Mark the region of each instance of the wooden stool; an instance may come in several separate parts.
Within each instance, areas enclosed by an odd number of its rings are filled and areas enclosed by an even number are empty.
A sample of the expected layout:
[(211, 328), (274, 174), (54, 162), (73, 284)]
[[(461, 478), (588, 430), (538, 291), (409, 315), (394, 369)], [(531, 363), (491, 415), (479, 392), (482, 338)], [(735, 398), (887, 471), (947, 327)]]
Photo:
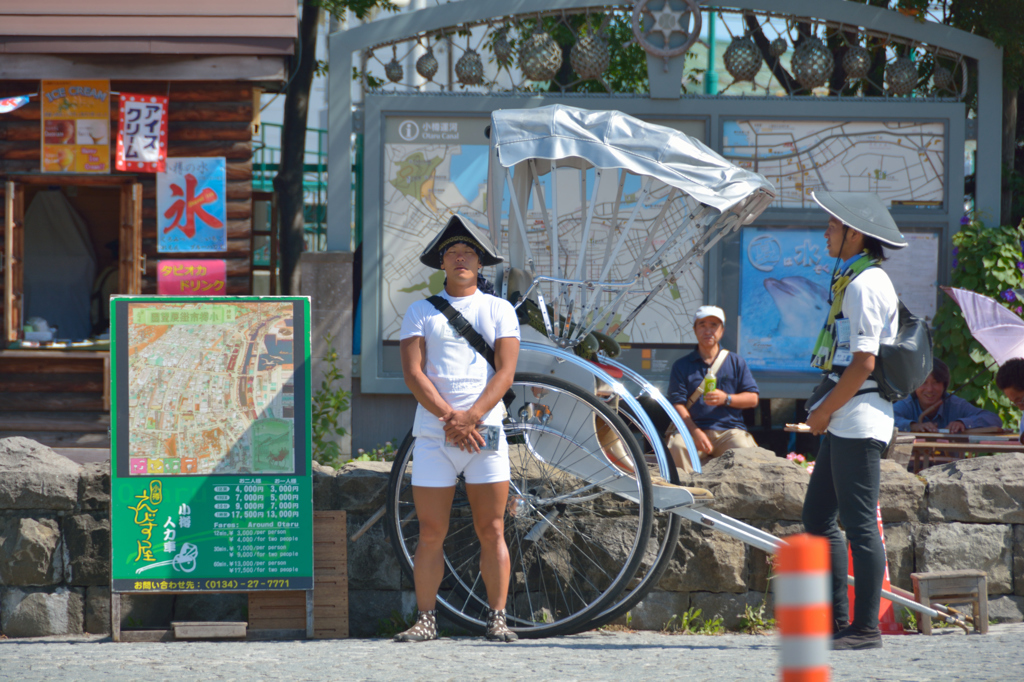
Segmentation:
[[(911, 574), (915, 599), (919, 603), (930, 607), (936, 603), (971, 603), (973, 611), (974, 630), (985, 635), (988, 631), (987, 590), (987, 574), (982, 570), (960, 570)], [(932, 628), (931, 618), (921, 615), (918, 620), (918, 631), (930, 636)]]

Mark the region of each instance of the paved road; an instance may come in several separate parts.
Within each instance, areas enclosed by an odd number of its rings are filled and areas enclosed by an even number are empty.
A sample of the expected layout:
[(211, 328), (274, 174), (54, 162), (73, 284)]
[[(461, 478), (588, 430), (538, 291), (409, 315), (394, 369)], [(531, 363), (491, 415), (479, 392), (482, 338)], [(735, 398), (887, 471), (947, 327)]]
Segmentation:
[[(501, 645), (474, 638), (456, 638), (421, 644), (396, 644), (386, 640), (357, 639), (326, 641), (145, 643), (113, 643), (107, 638), (91, 637), (0, 640), (0, 680), (69, 680), (92, 682), (183, 680), (237, 681), (272, 680), (374, 680), (391, 681), (432, 680), (526, 680), (542, 682), (569, 680), (632, 682), (663, 680), (682, 681), (777, 680), (777, 643), (775, 637), (741, 635), (705, 636), (667, 635), (658, 633), (594, 632), (581, 635)], [(832, 653), (833, 680), (943, 680), (1024, 680), (1024, 624), (992, 626), (986, 637), (945, 629), (930, 637), (917, 635), (885, 637), (883, 650)]]

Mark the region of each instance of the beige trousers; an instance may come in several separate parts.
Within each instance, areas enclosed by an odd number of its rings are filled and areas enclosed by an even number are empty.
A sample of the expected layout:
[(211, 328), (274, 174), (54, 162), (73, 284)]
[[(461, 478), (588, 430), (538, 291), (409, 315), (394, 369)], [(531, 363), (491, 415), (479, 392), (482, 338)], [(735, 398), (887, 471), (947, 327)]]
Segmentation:
[[(740, 429), (719, 430), (704, 430), (713, 448), (711, 454), (699, 453), (700, 461), (702, 466), (712, 459), (720, 456), (730, 449), (741, 448), (757, 447), (757, 443), (747, 431)], [(672, 457), (677, 467), (688, 473), (694, 472), (683, 438), (673, 427), (665, 445)]]

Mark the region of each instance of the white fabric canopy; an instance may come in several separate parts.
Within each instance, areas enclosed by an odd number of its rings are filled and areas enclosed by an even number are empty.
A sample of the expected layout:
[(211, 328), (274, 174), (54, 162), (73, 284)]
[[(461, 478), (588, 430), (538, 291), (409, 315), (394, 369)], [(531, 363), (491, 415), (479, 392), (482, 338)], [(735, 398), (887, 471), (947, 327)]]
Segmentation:
[[(558, 105), (530, 109), (499, 110), (492, 113), (491, 141), (501, 165), (510, 168), (527, 159), (558, 160), (558, 166), (588, 165), (600, 168), (621, 168), (638, 175), (651, 176), (688, 194), (701, 203), (724, 212), (740, 204), (758, 190), (776, 195), (775, 187), (760, 174), (742, 168), (728, 161), (699, 141), (671, 128), (645, 122), (618, 111), (593, 111)], [(550, 164), (538, 163), (538, 173), (550, 172)]]

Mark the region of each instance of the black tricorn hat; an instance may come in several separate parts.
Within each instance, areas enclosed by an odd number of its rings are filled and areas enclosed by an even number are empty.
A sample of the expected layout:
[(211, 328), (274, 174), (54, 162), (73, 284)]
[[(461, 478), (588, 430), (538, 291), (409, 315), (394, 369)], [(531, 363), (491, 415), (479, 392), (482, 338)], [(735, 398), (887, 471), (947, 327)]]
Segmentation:
[(476, 225), (466, 217), (456, 213), (451, 218), (446, 225), (428, 245), (420, 255), (420, 260), (423, 264), (435, 269), (442, 269), (442, 258), (444, 250), (454, 243), (465, 243), (475, 248), (480, 256), (481, 265), (486, 266), (494, 265), (504, 262), (504, 258), (498, 254), (497, 250), (482, 228)]

